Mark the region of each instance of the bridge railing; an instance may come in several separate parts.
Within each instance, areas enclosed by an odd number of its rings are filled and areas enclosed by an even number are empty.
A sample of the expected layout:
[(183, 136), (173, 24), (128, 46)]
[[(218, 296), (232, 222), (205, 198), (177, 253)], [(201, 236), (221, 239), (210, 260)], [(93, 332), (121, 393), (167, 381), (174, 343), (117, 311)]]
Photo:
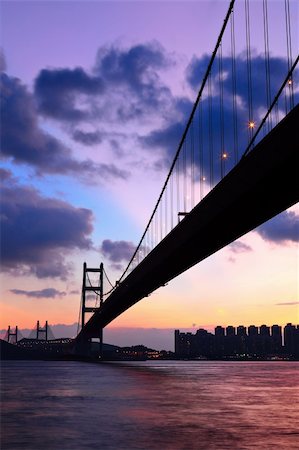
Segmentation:
[(284, 0), (276, 2), (265, 0), (254, 2), (247, 0), (230, 1), (228, 10), (212, 56), (204, 55), (198, 58), (194, 58), (189, 68), (188, 77), (189, 83), (198, 94), (185, 129), (179, 121), (176, 128), (181, 130), (182, 137), (177, 148), (172, 150), (173, 161), (160, 195), (140, 241), (133, 255), (119, 281), (123, 280), (159, 243), (213, 188), (253, 147), (257, 143), (298, 103), (299, 93), (297, 24), (298, 20), (298, 9), (295, 2)]

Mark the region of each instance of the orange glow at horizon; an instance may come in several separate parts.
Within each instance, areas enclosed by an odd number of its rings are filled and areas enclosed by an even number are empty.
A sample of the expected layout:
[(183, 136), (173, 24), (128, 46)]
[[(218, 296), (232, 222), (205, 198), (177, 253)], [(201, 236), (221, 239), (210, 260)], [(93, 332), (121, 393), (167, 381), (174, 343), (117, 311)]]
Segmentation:
[[(252, 250), (235, 254), (229, 247), (224, 248), (156, 291), (136, 304), (108, 325), (113, 328), (125, 327), (136, 328), (190, 328), (195, 322), (196, 328), (233, 325), (271, 325), (276, 324), (284, 326), (288, 322), (299, 324), (298, 283), (298, 259), (296, 246), (291, 244), (283, 246), (268, 243), (255, 233), (251, 233), (240, 240)], [(78, 321), (80, 301), (80, 294), (67, 295), (60, 298), (50, 299), (34, 299), (14, 294), (7, 290), (2, 301), (0, 324), (0, 329), (7, 329), (8, 325), (24, 328), (33, 328), (38, 320), (52, 324), (72, 324)], [(41, 282), (36, 286), (30, 285), (32, 289), (41, 289)], [(57, 286), (61, 290), (68, 291), (67, 286)]]

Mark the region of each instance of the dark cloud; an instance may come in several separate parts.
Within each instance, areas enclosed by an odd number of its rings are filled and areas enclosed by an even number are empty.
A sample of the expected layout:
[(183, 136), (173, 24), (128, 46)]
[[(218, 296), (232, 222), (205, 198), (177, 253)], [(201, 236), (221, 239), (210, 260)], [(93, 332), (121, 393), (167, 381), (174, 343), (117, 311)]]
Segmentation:
[(40, 278), (48, 277), (66, 279), (71, 272), (71, 266), (65, 259), (68, 253), (75, 249), (88, 250), (92, 248), (91, 237), (93, 216), (90, 210), (83, 208), (75, 208), (70, 204), (63, 201), (42, 196), (38, 191), (31, 187), (18, 185), (12, 177), (3, 182), (1, 201), (1, 258), (2, 270), (19, 275), (26, 274), (33, 274)]
[(80, 130), (75, 130), (72, 136), (74, 140), (83, 144), (87, 146), (91, 146), (102, 142), (103, 139), (101, 133), (98, 131), (91, 132), (87, 132)]
[(55, 138), (41, 130), (38, 125), (38, 118), (34, 99), (23, 84), (17, 78), (11, 78), (4, 74), (1, 74), (1, 119), (2, 123), (1, 132), (1, 143), (2, 157), (10, 158), (16, 163), (24, 163), (34, 167), (39, 174), (51, 173), (50, 174), (74, 175), (78, 178), (96, 183), (98, 179), (117, 178), (125, 179), (128, 175), (125, 171), (119, 169), (112, 164), (98, 164), (88, 160), (79, 161), (73, 158), (70, 150)]
[[(202, 148), (202, 160), (199, 159), (199, 151), (195, 152), (194, 162), (197, 167), (202, 166), (204, 176), (209, 177), (210, 167), (210, 153), (213, 152), (213, 164), (214, 182), (220, 179), (221, 163), (221, 154), (225, 151), (228, 156), (225, 162), (225, 170), (226, 174), (233, 166), (236, 158), (234, 152), (238, 150), (238, 158), (242, 155), (247, 147), (249, 134), (248, 129), (248, 98), (247, 63), (245, 55), (241, 54), (236, 57), (236, 102), (237, 114), (233, 116), (233, 100), (231, 58), (224, 56), (222, 61), (223, 71), (223, 93), (225, 100), (222, 105), (220, 94), (217, 58), (211, 72), (211, 103), (208, 96), (208, 86), (206, 85), (201, 101), (194, 116), (193, 127), (191, 126), (184, 142), (189, 155), (192, 144), (195, 149)], [(173, 112), (177, 114), (177, 119), (169, 121), (161, 128), (153, 130), (146, 135), (139, 138), (140, 143), (146, 148), (151, 149), (159, 148), (165, 151), (165, 161), (171, 161), (177, 149), (193, 105), (188, 99), (178, 98), (173, 103)], [(251, 62), (252, 76), (252, 99), (253, 115), (252, 119), (258, 123), (267, 107), (265, 69), (264, 57), (253, 53)], [(186, 76), (190, 86), (197, 91), (201, 83), (209, 61), (210, 56), (204, 55), (200, 58), (194, 57), (187, 69)], [(271, 93), (272, 99), (282, 84), (288, 69), (287, 60), (283, 58), (275, 57), (270, 59), (271, 71)], [(186, 161), (187, 167), (191, 160), (188, 155)], [(234, 135), (234, 126), (238, 130)], [(190, 136), (193, 132), (193, 144)]]
[(292, 211), (284, 211), (271, 220), (265, 223), (256, 229), (263, 239), (277, 243), (283, 243), (287, 241), (299, 242), (299, 216)]
[(174, 57), (169, 55), (159, 43), (155, 42), (137, 45), (127, 49), (122, 49), (115, 46), (105, 47), (100, 48), (97, 55), (94, 71), (104, 82), (107, 89), (107, 101), (100, 111), (103, 118), (108, 116), (110, 121), (112, 120), (123, 123), (134, 120), (148, 120), (159, 111), (161, 118), (170, 107), (173, 100), (171, 91), (161, 79), (161, 72), (174, 63)]
[(115, 263), (119, 263), (124, 260), (125, 262), (129, 261), (133, 254), (137, 246), (133, 243), (128, 241), (112, 241), (107, 239), (102, 242), (100, 250), (102, 254), (112, 262)]
[[(251, 58), (252, 93), (253, 107), (267, 106), (266, 95), (265, 60), (263, 55), (253, 54)], [(246, 54), (242, 53), (235, 57), (236, 79), (236, 92), (246, 105), (248, 101), (248, 74)], [(191, 87), (197, 91), (199, 88), (209, 62), (210, 57), (206, 54), (199, 58), (194, 57), (186, 70), (186, 78)], [(272, 56), (269, 61), (270, 65), (271, 97), (274, 98), (284, 79), (288, 71), (288, 66), (286, 58)], [(222, 57), (222, 66), (224, 75), (223, 82), (224, 94), (226, 98), (232, 97), (232, 62), (231, 57)], [(218, 87), (219, 79), (218, 65), (216, 57), (216, 63), (214, 63), (212, 73), (212, 84)]]
[(234, 253), (240, 253), (252, 251), (252, 248), (248, 245), (240, 241), (235, 241), (229, 245), (229, 250)]
[(134, 46), (127, 50), (123, 50), (115, 47), (100, 48), (97, 55), (97, 59), (95, 67), (95, 71), (105, 82), (119, 86), (122, 85), (127, 85), (131, 92), (135, 93), (145, 101), (152, 102), (157, 98), (157, 87), (160, 94), (162, 89), (168, 89), (164, 86), (160, 85), (158, 71), (161, 69), (169, 67), (173, 62), (171, 58), (159, 43), (155, 42), (145, 44), (141, 44)]
[(206, 71), (211, 58), (211, 55), (204, 54), (199, 58), (195, 56), (193, 56), (193, 57), (186, 69), (186, 79), (188, 83), (194, 90), (198, 91)]
[(151, 149), (159, 147), (166, 150), (167, 161), (171, 161), (174, 156), (181, 138), (184, 131), (185, 126), (182, 122), (178, 122), (165, 127), (164, 129), (154, 130), (147, 135), (139, 138), (140, 143), (147, 148)]
[(28, 297), (33, 298), (54, 298), (66, 296), (66, 292), (62, 291), (59, 291), (54, 288), (44, 288), (46, 289), (39, 290), (35, 290), (31, 291), (16, 289), (12, 289), (9, 291), (15, 294), (15, 295), (19, 295)]
[(116, 271), (122, 272), (124, 271), (124, 267), (123, 265), (116, 263), (112, 263), (114, 264), (110, 264), (110, 268)]
[[(212, 107), (212, 140), (209, 129), (209, 105), (206, 99), (202, 101), (201, 114), (201, 132), (199, 133), (199, 125), (198, 114), (196, 114), (195, 119), (185, 139), (183, 147), (186, 151), (184, 158), (182, 150), (180, 154), (179, 170), (183, 170), (185, 166), (188, 168), (192, 160), (196, 168), (202, 166), (203, 174), (208, 178), (210, 171), (210, 152), (213, 152), (213, 165), (214, 181), (220, 180), (221, 162), (221, 155), (225, 148), (229, 158), (225, 161), (226, 173), (234, 166), (234, 141), (233, 133), (225, 130), (233, 130), (233, 121), (232, 110), (228, 104), (223, 105), (223, 114), (224, 120), (223, 131), (223, 143), (222, 145), (221, 122), (219, 112), (220, 108), (219, 103), (219, 97), (214, 99)], [(165, 163), (169, 167), (177, 150), (184, 131), (193, 105), (189, 101), (189, 108), (184, 100), (184, 108), (189, 110), (187, 116), (181, 115), (179, 109), (176, 116), (184, 118), (179, 121), (169, 124), (162, 128), (154, 130), (146, 135), (139, 138), (140, 144), (149, 150), (153, 151), (157, 148), (164, 151), (164, 159)], [(245, 150), (248, 137), (246, 123), (246, 115), (243, 110), (238, 113), (237, 121), (239, 130), (243, 130), (238, 139), (239, 149)], [(193, 146), (194, 156), (191, 160), (191, 147)], [(200, 147), (202, 150), (202, 157), (200, 157)], [(191, 135), (194, 137), (192, 142)]]
[[(159, 72), (172, 64), (173, 60), (157, 42), (133, 46), (128, 49), (121, 49), (114, 46), (101, 47), (97, 54), (95, 65), (92, 76), (81, 68), (70, 69), (66, 68), (44, 69), (39, 73), (35, 81), (34, 90), (40, 112), (44, 115), (73, 125), (81, 122), (101, 120), (102, 123), (123, 122), (142, 117), (150, 113), (156, 113), (157, 108), (162, 109), (168, 104), (171, 93), (167, 86), (161, 82)], [(100, 142), (94, 139), (99, 136), (77, 133), (72, 134), (73, 138), (87, 145)]]
[[(90, 115), (89, 111), (80, 106), (80, 95), (93, 96), (102, 93), (104, 89), (103, 83), (99, 77), (94, 77), (89, 75), (81, 68), (72, 69), (64, 68), (62, 69), (43, 69), (39, 74), (35, 81), (35, 94), (38, 101), (39, 111), (46, 116), (61, 120), (75, 122), (88, 119)], [(83, 102), (81, 97), (81, 104)]]

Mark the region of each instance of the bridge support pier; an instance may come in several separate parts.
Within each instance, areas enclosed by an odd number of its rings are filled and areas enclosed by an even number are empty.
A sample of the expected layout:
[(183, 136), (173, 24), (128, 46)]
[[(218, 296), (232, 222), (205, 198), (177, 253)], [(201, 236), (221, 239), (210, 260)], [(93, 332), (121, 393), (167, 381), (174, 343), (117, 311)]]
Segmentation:
[(18, 326), (15, 327), (15, 332), (12, 332), (11, 329), (10, 325), (8, 326), (7, 337), (7, 342), (10, 343), (10, 339), (11, 337), (15, 337), (15, 343), (19, 342), (18, 341)]
[(44, 334), (46, 342), (48, 339), (48, 321), (45, 322), (45, 326), (44, 328), (40, 326), (40, 323), (38, 319), (37, 324), (36, 335), (36, 339), (39, 340), (40, 334)]
[[(103, 274), (104, 272), (103, 263), (101, 263), (99, 268), (88, 268), (86, 262), (84, 262), (83, 267), (82, 297), (81, 316), (81, 329), (83, 329), (85, 325), (85, 313), (93, 313), (97, 311), (102, 307), (103, 303)], [(92, 357), (92, 338), (89, 338), (78, 342), (76, 348), (76, 353), (85, 356)], [(99, 296), (99, 307), (90, 307), (86, 306), (86, 292), (92, 292)], [(103, 357), (103, 328), (100, 328), (97, 334), (92, 337), (99, 339), (99, 358), (102, 359)], [(89, 273), (99, 273), (99, 280), (97, 286), (93, 285), (89, 277)]]

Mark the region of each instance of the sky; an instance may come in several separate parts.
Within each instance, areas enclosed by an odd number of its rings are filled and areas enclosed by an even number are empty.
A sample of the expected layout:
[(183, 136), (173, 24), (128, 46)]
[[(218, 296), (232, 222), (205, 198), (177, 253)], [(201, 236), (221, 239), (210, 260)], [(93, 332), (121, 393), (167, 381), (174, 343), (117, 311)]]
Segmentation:
[[(213, 50), (229, 4), (227, 0), (167, 1), (2, 1), (1, 6), (1, 153), (1, 306), (0, 329), (6, 330), (8, 325), (22, 329), (34, 329), (37, 320), (50, 323), (60, 336), (74, 336), (79, 314), (83, 261), (90, 267), (98, 267), (102, 261), (112, 283), (119, 278), (142, 234), (165, 180), (169, 166), (169, 143), (174, 136), (170, 133), (176, 123), (183, 127), (196, 97), (204, 62)], [(104, 340), (112, 344), (123, 345), (143, 344), (160, 348), (173, 349), (174, 329), (194, 331), (199, 328), (213, 329), (216, 325), (226, 326), (299, 323), (298, 274), (298, 207), (293, 207), (192, 268), (138, 303), (112, 322), (104, 332)], [(282, 0), (270, 0), (271, 18), (276, 28), (271, 37), (271, 55), (277, 66), (285, 56), (285, 44), (278, 37)], [(252, 31), (253, 56), (257, 62), (260, 51), (260, 28)], [(291, 1), (292, 18), (298, 19), (298, 3)], [(298, 35), (293, 34), (293, 53), (298, 53)], [(253, 15), (257, 2), (252, 2)]]

